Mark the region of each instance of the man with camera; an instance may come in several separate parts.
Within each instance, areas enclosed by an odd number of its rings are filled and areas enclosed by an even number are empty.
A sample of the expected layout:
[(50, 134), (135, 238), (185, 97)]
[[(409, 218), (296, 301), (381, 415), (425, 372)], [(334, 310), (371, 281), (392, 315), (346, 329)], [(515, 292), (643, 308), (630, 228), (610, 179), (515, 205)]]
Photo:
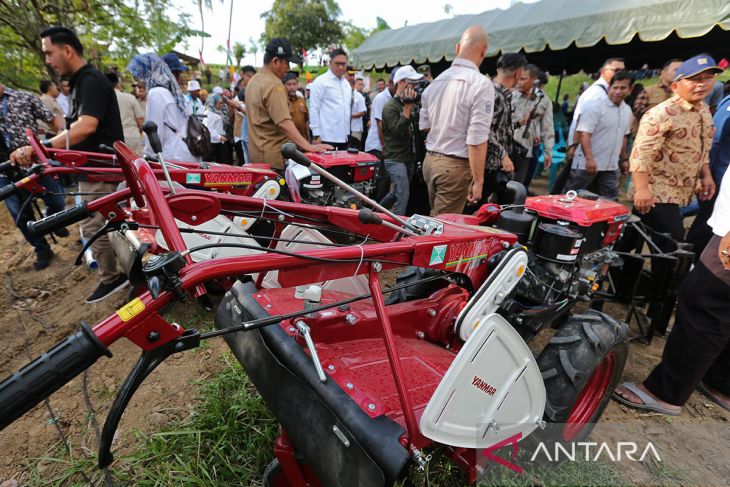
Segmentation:
[(410, 192), (410, 182), (413, 176), (415, 165), (412, 140), (414, 133), (414, 126), (417, 122), (414, 107), (417, 100), (417, 95), (414, 84), (423, 79), (423, 75), (416, 72), (412, 66), (407, 65), (398, 69), (394, 77), (396, 85), (396, 95), (383, 107), (382, 121), (384, 140), (383, 152), (385, 167), (390, 177), (391, 183), (390, 190), (380, 203), (386, 207), (392, 207), (394, 213), (398, 215), (405, 215)]

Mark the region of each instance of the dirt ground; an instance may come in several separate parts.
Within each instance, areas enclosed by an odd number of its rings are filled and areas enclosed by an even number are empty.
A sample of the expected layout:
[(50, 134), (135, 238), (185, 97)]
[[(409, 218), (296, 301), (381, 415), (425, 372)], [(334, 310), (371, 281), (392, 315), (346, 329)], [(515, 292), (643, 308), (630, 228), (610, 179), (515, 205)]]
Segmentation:
[[(56, 257), (49, 268), (37, 273), (32, 268), (34, 254), (10, 220), (6, 209), (0, 211), (0, 266), (5, 274), (0, 285), (0, 377), (5, 377), (29, 362), (28, 354), (34, 357), (78, 329), (80, 321), (85, 320), (93, 324), (126, 302), (126, 293), (120, 293), (113, 298), (94, 305), (83, 305), (83, 300), (97, 285), (96, 276), (84, 266), (74, 266), (73, 261), (78, 250), (76, 227), (72, 228), (72, 235), (53, 245)], [(598, 431), (593, 440), (654, 441), (662, 457), (663, 466), (644, 462), (622, 462), (620, 469), (628, 483), (651, 484), (668, 475), (673, 484), (727, 485), (730, 475), (730, 443), (728, 423), (730, 416), (698, 393), (692, 396), (681, 417), (670, 420), (654, 415), (632, 411), (611, 401), (601, 423), (626, 429), (623, 433), (611, 427), (604, 432)], [(153, 432), (174, 417), (190, 415), (194, 406), (191, 381), (201, 379), (221, 369), (219, 358), (225, 351), (223, 340), (211, 340), (210, 346), (166, 360), (144, 383), (127, 409), (120, 426), (113, 449), (121, 454), (137, 447), (137, 439), (130, 433), (135, 430)], [(47, 457), (54, 457), (60, 446), (59, 434), (42, 404), (0, 433), (0, 482), (16, 480), (22, 486), (30, 477), (33, 469), (40, 478), (55, 466)], [(50, 405), (72, 447), (74, 456), (89, 456), (97, 447), (90, 415), (82, 394), (82, 380), (80, 376), (50, 397)], [(112, 345), (113, 359), (102, 358), (88, 373), (88, 394), (101, 425), (118, 389), (138, 355), (138, 349), (126, 340)], [(626, 380), (643, 379), (660, 358), (665, 339), (659, 337), (649, 346), (632, 341), (629, 359), (624, 375)], [(171, 314), (184, 326), (201, 319), (201, 312), (193, 305), (172, 309)], [(625, 311), (619, 308), (610, 308), (618, 318), (624, 318)], [(671, 475), (676, 469), (683, 474), (679, 478)]]

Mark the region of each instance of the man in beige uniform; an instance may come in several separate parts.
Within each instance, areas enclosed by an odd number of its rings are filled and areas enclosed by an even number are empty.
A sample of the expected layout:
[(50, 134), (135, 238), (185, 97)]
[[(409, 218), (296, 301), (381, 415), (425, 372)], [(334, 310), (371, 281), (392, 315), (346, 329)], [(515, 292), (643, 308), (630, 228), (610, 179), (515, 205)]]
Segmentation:
[(423, 167), (424, 178), (427, 184), (432, 216), (444, 213), (461, 213), (467, 201), (476, 202), (481, 198), (487, 145), (493, 111), (494, 88), (490, 80), (479, 72), (479, 66), (484, 59), (488, 43), (486, 30), (478, 26), (472, 26), (465, 31), (456, 49), (457, 56), (451, 67), (439, 75), (423, 93), (419, 124), (420, 129), (428, 132), (426, 144), (427, 152)]
[(289, 40), (282, 38), (273, 38), (267, 46), (264, 57), (264, 67), (252, 77), (246, 88), (246, 104), (249, 123), (249, 153), (253, 163), (266, 163), (276, 170), (284, 170), (284, 162), (280, 150), (282, 145), (290, 140), (296, 144), (305, 152), (320, 152), (333, 149), (327, 144), (311, 144), (301, 136), (291, 118), (287, 94), (282, 78), (289, 69), (289, 63), (293, 56)]

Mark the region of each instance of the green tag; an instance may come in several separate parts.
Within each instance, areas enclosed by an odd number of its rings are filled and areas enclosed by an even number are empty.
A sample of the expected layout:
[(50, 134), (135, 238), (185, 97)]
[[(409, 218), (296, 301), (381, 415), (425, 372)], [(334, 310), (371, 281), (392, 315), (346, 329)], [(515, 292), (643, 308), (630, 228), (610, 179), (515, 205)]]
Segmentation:
[(446, 249), (447, 251), (447, 245), (439, 245), (433, 247), (429, 263), (429, 265), (434, 265), (443, 263), (445, 259)]
[(201, 181), (201, 175), (198, 173), (190, 173), (186, 174), (186, 183), (189, 184), (199, 184)]

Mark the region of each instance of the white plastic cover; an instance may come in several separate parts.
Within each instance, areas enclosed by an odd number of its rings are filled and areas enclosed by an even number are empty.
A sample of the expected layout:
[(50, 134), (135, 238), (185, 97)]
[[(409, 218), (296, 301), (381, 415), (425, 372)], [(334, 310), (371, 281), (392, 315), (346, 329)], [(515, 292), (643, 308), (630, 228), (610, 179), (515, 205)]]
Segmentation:
[[(314, 249), (325, 248), (321, 243), (331, 243), (331, 241), (318, 231), (314, 229), (295, 226), (286, 226), (282, 232), (281, 238), (289, 240), (297, 240), (297, 242), (278, 242), (277, 249), (295, 252)], [(336, 291), (354, 295), (364, 294), (369, 292), (367, 278), (361, 275), (344, 278), (310, 284), (318, 284), (324, 289)], [(278, 281), (278, 271), (271, 271), (266, 274), (261, 287), (268, 288), (277, 288), (282, 287)]]
[(545, 387), (537, 364), (529, 348), (513, 327), (499, 314), (490, 314), (482, 319), (480, 324), (466, 342), (445, 374), (421, 417), (420, 424), (422, 433), (430, 439), (451, 446), (469, 448), (486, 448), (516, 435), (518, 440), (532, 433), (543, 416), (546, 398)]
[[(175, 219), (178, 228), (195, 229), (203, 233), (181, 233), (187, 249), (208, 244), (231, 243), (243, 244), (256, 247), (260, 246), (252, 237), (245, 237), (222, 235), (214, 235), (206, 233), (206, 231), (220, 233), (246, 234), (244, 227), (238, 225), (225, 216), (218, 215), (213, 219), (197, 226), (193, 226), (179, 220)], [(216, 247), (197, 251), (190, 254), (193, 261), (198, 262), (211, 259), (255, 254), (262, 253), (258, 250), (233, 247)], [(159, 245), (169, 249), (159, 229), (156, 233), (156, 240)]]
[(467, 305), (460, 313), (455, 323), (455, 331), (461, 339), (466, 341), (476, 328), (480, 325), (480, 321), (486, 316), (497, 311), (502, 301), (512, 290), (523, 276), (528, 264), (528, 258), (525, 250), (515, 249), (509, 252), (500, 262), (471, 299)]

